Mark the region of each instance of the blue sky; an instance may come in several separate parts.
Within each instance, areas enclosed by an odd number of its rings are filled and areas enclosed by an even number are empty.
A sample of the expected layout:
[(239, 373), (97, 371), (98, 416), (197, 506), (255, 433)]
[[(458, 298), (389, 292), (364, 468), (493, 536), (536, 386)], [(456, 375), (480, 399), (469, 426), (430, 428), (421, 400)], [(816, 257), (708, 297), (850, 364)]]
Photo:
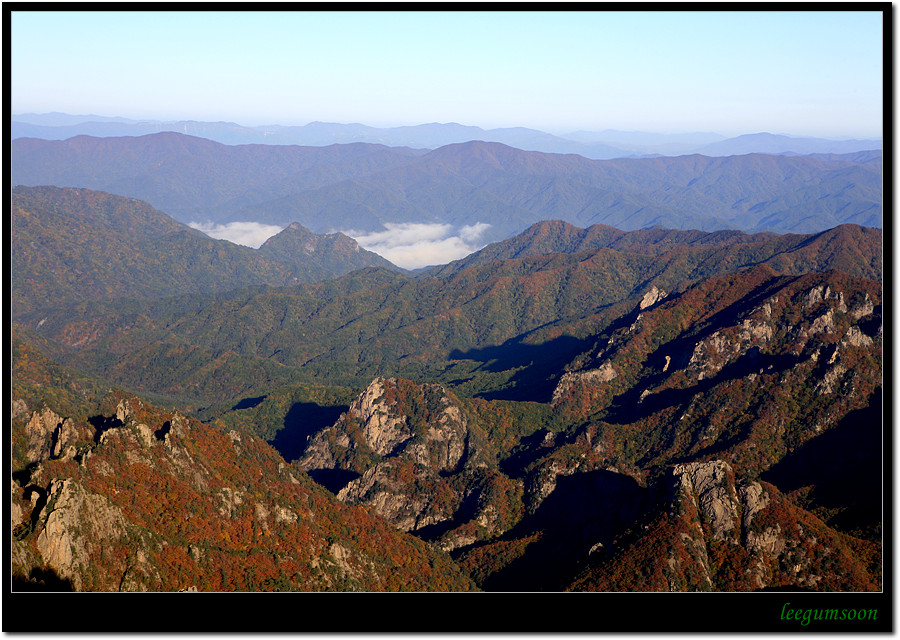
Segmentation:
[(375, 126), (413, 125), (430, 122), (457, 122), (486, 128), (524, 126), (557, 133), (610, 129), (668, 133), (713, 131), (726, 135), (761, 132), (840, 138), (882, 136), (883, 74), (882, 12), (835, 11), (769, 12), (361, 12), (11, 12), (11, 112), (59, 112), (153, 119), (228, 120), (244, 125), (305, 124), (312, 121), (359, 122)]

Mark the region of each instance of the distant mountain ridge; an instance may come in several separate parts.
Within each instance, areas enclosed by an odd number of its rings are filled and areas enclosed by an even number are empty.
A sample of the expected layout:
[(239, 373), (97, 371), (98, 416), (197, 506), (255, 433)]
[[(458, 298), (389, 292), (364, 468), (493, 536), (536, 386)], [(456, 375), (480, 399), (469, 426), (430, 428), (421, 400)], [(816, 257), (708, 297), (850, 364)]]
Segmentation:
[[(329, 147), (299, 147), (252, 145), (233, 147), (202, 138), (171, 132), (164, 132), (140, 137), (112, 138), (81, 136), (64, 141), (47, 141), (30, 138), (15, 140), (12, 185), (80, 187), (141, 199), (183, 222), (219, 221), (228, 212), (303, 190), (319, 187), (404, 163), (422, 152), (364, 144), (336, 145)], [(285, 219), (284, 226), (295, 220)]]
[(30, 137), (61, 140), (80, 135), (105, 136), (137, 136), (164, 131), (173, 131), (207, 138), (226, 144), (259, 144), (325, 146), (337, 143), (361, 142), (432, 149), (449, 144), (478, 140), (501, 143), (525, 150), (553, 153), (575, 153), (591, 159), (605, 159), (634, 156), (699, 154), (714, 156), (723, 156), (748, 153), (840, 153), (883, 148), (881, 139), (855, 140), (834, 140), (759, 133), (729, 138), (714, 133), (660, 134), (608, 130), (599, 132), (576, 131), (570, 134), (557, 135), (523, 127), (485, 129), (453, 123), (434, 123), (386, 128), (373, 127), (356, 123), (350, 124), (315, 122), (300, 126), (271, 125), (250, 127), (228, 122), (131, 120), (117, 117), (81, 116), (54, 113), (13, 115), (12, 138)]
[(882, 152), (853, 153), (846, 156), (797, 156), (753, 154), (715, 158), (700, 155), (636, 159), (590, 160), (576, 154), (550, 154), (523, 150), (498, 143), (478, 141), (447, 145), (431, 151), (356, 143), (326, 147), (251, 145), (231, 146), (168, 131), (135, 138), (101, 138), (82, 136), (59, 142), (24, 138), (12, 141), (11, 176), (12, 184), (83, 187), (144, 200), (184, 222), (252, 221), (285, 226), (295, 221), (318, 234), (339, 230), (380, 231), (385, 223), (449, 224), (456, 227), (489, 223), (483, 238), (488, 242), (508, 238), (540, 220), (560, 219), (584, 227), (600, 223), (627, 230), (658, 226), (677, 229), (814, 232), (849, 223), (875, 227), (882, 225)]

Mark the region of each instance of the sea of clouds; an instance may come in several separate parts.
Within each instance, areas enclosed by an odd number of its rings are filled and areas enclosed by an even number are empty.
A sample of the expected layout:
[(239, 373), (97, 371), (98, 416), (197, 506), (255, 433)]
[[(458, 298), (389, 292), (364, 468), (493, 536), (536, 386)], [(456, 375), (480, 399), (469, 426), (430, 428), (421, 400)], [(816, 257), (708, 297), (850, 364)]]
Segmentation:
[(267, 239), (283, 230), (282, 226), (264, 224), (255, 222), (235, 222), (224, 224), (190, 222), (188, 226), (200, 231), (211, 237), (254, 248), (259, 248)]
[(485, 223), (478, 223), (455, 229), (451, 224), (431, 223), (384, 223), (384, 231), (368, 232), (345, 231), (364, 248), (380, 255), (396, 265), (409, 270), (432, 265), (444, 264), (464, 257), (484, 246), (481, 238), (490, 225)]
[[(440, 223), (385, 223), (381, 231), (342, 231), (347, 235), (355, 239), (361, 247), (380, 255), (396, 265), (409, 270), (432, 265), (445, 264), (464, 257), (484, 246), (483, 235), (490, 225), (486, 223), (477, 223), (456, 228), (452, 225)], [(258, 249), (267, 239), (283, 230), (281, 226), (264, 224), (256, 222), (236, 222), (221, 224), (190, 222), (189, 226), (202, 232), (211, 237)]]

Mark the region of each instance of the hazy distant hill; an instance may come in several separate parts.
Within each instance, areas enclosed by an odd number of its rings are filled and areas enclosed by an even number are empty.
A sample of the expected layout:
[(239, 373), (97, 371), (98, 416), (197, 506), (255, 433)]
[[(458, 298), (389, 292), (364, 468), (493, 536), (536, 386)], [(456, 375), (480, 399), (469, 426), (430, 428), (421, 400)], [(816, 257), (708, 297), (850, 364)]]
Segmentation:
[(447, 144), (478, 140), (499, 142), (523, 149), (556, 153), (575, 153), (592, 158), (609, 158), (631, 155), (631, 152), (603, 143), (586, 143), (523, 127), (505, 128), (486, 130), (479, 127), (448, 123), (435, 123), (389, 128), (377, 128), (364, 125), (315, 122), (300, 126), (277, 125), (248, 127), (229, 122), (163, 121), (136, 121), (118, 118), (95, 118), (91, 116), (68, 116), (62, 114), (15, 116), (12, 125), (12, 139), (31, 137), (52, 140), (62, 140), (81, 135), (104, 137), (140, 136), (167, 131), (202, 137), (229, 145), (252, 144), (319, 146), (357, 142), (433, 149)]
[(704, 230), (727, 229), (814, 232), (846, 223), (880, 226), (882, 168), (871, 153), (834, 158), (751, 155), (715, 158), (696, 155), (668, 158), (589, 160), (578, 155), (529, 152), (497, 143), (470, 142), (445, 146), (428, 152), (359, 143), (326, 147), (230, 146), (176, 133), (163, 133), (134, 138), (73, 138), (65, 141), (13, 140), (11, 174), (12, 184), (80, 186), (142, 199), (182, 221), (255, 221), (283, 225), (296, 221), (318, 234), (346, 229), (375, 231), (385, 222), (448, 223), (455, 226), (489, 223), (486, 240), (502, 240), (541, 220), (561, 219), (583, 227), (601, 223), (628, 230), (654, 226)]
[(79, 135), (106, 136), (138, 136), (165, 131), (172, 131), (206, 138), (226, 144), (264, 144), (325, 146), (338, 143), (361, 142), (432, 149), (449, 144), (471, 141), (498, 142), (522, 149), (552, 153), (575, 153), (591, 159), (605, 159), (632, 156), (703, 154), (716, 156), (752, 153), (807, 153), (816, 152), (839, 153), (882, 148), (882, 140), (831, 140), (815, 138), (799, 138), (761, 133), (729, 138), (713, 133), (662, 134), (608, 130), (598, 132), (578, 131), (561, 136), (523, 127), (485, 129), (453, 123), (434, 123), (386, 128), (378, 128), (356, 123), (351, 124), (315, 122), (300, 126), (272, 125), (249, 127), (230, 122), (173, 121), (142, 121), (86, 115), (53, 114), (25, 114), (13, 116), (12, 138), (31, 137), (60, 140)]
[(337, 145), (330, 147), (299, 147), (259, 145), (231, 146), (196, 137), (168, 132), (132, 138), (105, 138), (82, 136), (62, 141), (48, 141), (26, 138), (13, 141), (12, 184), (89, 188), (143, 200), (183, 222), (219, 220), (232, 210), (279, 196), (336, 182), (407, 162), (420, 153), (413, 150), (361, 144)]
[(94, 114), (85, 114), (81, 115), (69, 114), (58, 112), (52, 112), (40, 114), (33, 113), (19, 114), (13, 115), (13, 122), (17, 123), (23, 123), (47, 127), (62, 127), (99, 122), (100, 123), (110, 123), (135, 124), (140, 121), (122, 117), (117, 117), (101, 116)]
[(617, 146), (638, 155), (643, 154), (678, 155), (694, 152), (698, 147), (726, 139), (726, 136), (710, 132), (701, 132), (677, 134), (664, 134), (635, 131), (619, 131), (615, 130), (589, 131), (580, 130), (563, 135), (565, 138), (589, 144), (594, 143), (602, 143)]
[(597, 161), (572, 154), (549, 154), (525, 151), (497, 143), (473, 142), (449, 145), (427, 152), (359, 143), (326, 147), (303, 147), (254, 145), (230, 146), (176, 133), (163, 133), (134, 138), (73, 138), (65, 141), (13, 140), (10, 173), (13, 184), (79, 186), (142, 199), (182, 221), (253, 221), (284, 225), (296, 221), (318, 234), (341, 230), (380, 230), (385, 222), (443, 223), (458, 226), (488, 222), (487, 241), (508, 238), (540, 220), (559, 219), (584, 227), (599, 223), (630, 230), (653, 226), (703, 230), (728, 229), (814, 232), (846, 223), (881, 225), (881, 164), (871, 161), (871, 154), (853, 154), (845, 160), (751, 154), (724, 158), (697, 156)]
[(506, 238), (541, 220), (562, 219), (582, 227), (600, 223), (628, 230), (657, 226), (680, 229), (814, 232), (846, 223), (881, 226), (881, 171), (870, 163), (827, 161), (798, 157), (756, 155), (715, 158), (701, 156), (593, 161), (578, 156), (527, 152), (494, 143), (472, 142), (441, 147), (399, 168), (295, 194), (232, 214), (233, 220), (248, 219), (272, 222), (293, 218), (317, 232), (316, 221), (328, 217), (340, 228), (358, 228), (378, 222), (438, 222), (459, 225), (491, 223), (485, 238), (495, 240)]
[(882, 145), (881, 140), (831, 140), (816, 138), (805, 138), (765, 133), (743, 135), (705, 145), (694, 150), (702, 155), (717, 156), (738, 155), (747, 153), (792, 154), (834, 153), (835, 154), (850, 153), (864, 150), (881, 149)]

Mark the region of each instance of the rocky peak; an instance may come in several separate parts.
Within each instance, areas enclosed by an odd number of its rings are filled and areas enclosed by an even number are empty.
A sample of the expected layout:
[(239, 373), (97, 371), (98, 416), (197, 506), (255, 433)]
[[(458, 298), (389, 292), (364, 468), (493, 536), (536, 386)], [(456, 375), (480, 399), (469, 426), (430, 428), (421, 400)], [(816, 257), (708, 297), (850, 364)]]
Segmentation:
[(734, 481), (734, 475), (730, 466), (722, 460), (682, 464), (677, 464), (671, 472), (675, 483), (677, 500), (688, 502), (700, 517), (700, 522), (707, 521), (712, 540), (724, 540), (737, 541), (735, 533), (740, 531), (740, 503)]
[[(348, 414), (361, 423), (364, 442), (371, 450), (382, 456), (390, 454), (400, 445), (413, 437), (407, 423), (407, 417), (397, 410), (396, 403), (389, 403), (385, 395), (385, 379), (377, 378), (352, 402)], [(396, 381), (391, 380), (386, 383), (392, 387)]]
[[(367, 505), (397, 528), (407, 531), (417, 531), (439, 525), (449, 530), (459, 523), (455, 522), (467, 492), (476, 490), (485, 475), (484, 465), (471, 442), (471, 427), (464, 405), (439, 384), (415, 383), (403, 378), (378, 378), (373, 380), (359, 395), (335, 424), (312, 436), (300, 464), (315, 477), (320, 470), (344, 470), (361, 474), (336, 489), (338, 499), (349, 504)], [(474, 517), (485, 517), (481, 509), (475, 509)]]
[(446, 470), (455, 467), (462, 459), (467, 438), (467, 421), (464, 412), (440, 384), (417, 384), (395, 378), (376, 378), (351, 404), (346, 415), (361, 426), (362, 443), (380, 456), (396, 455), (401, 451), (420, 464)]
[(664, 290), (660, 289), (653, 285), (644, 295), (639, 305), (639, 309), (642, 310), (649, 308), (667, 296), (667, 294)]
[(27, 456), (30, 462), (38, 462), (55, 458), (72, 459), (77, 455), (79, 445), (90, 440), (91, 436), (87, 428), (76, 424), (71, 418), (63, 418), (45, 406), (41, 411), (34, 411), (26, 427), (27, 449)]

